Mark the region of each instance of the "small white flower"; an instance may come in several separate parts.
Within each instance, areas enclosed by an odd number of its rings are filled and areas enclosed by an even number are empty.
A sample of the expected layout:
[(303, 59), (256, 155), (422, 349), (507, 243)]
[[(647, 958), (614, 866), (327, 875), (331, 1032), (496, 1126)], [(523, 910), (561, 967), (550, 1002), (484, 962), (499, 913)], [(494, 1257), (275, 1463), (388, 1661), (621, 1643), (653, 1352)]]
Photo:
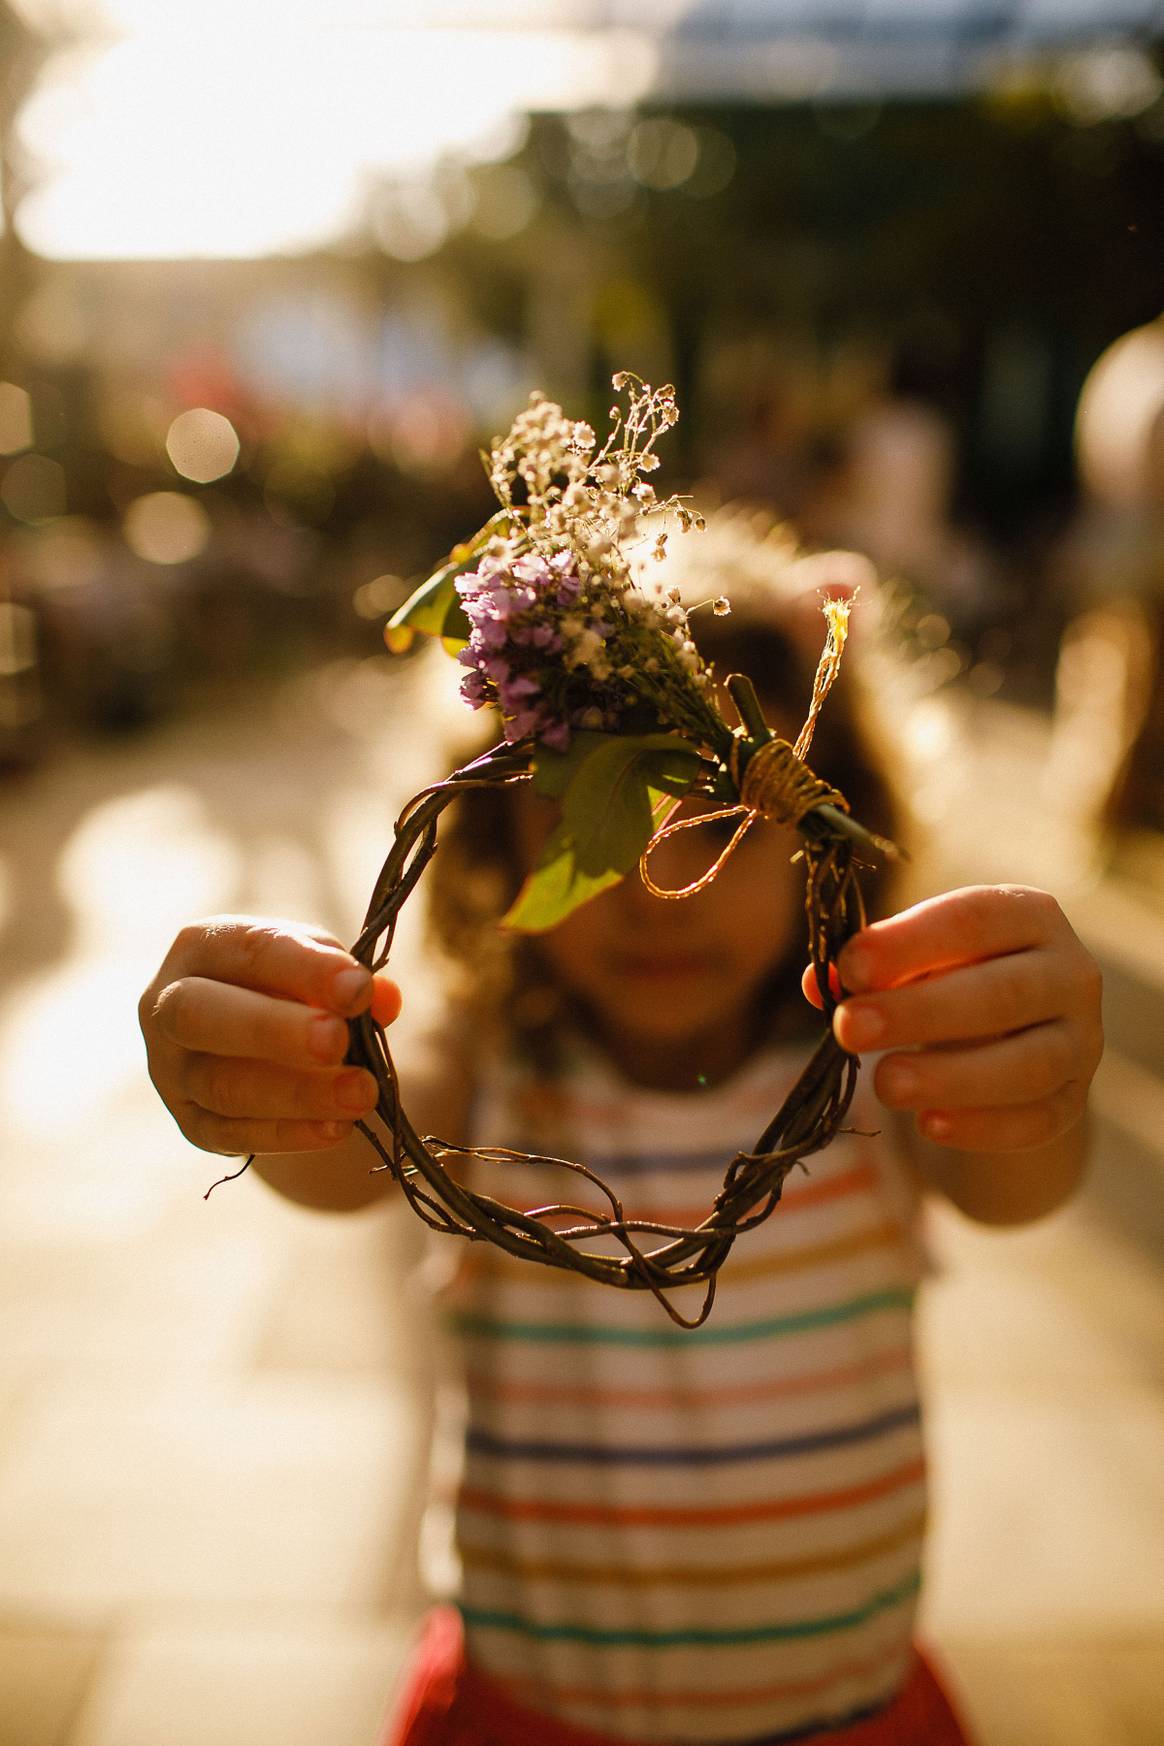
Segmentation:
[(605, 657), (602, 637), (592, 629), (586, 628), (572, 644), (566, 656), (567, 663), (571, 668), (585, 666), (593, 669), (596, 658), (600, 657), (609, 672), (609, 663)]

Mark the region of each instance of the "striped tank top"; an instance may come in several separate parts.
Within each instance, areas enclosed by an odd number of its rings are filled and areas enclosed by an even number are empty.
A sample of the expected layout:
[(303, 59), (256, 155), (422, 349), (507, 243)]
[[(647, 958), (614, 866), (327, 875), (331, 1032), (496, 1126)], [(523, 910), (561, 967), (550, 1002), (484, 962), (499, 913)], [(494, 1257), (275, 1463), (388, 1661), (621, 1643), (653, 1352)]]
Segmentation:
[[(873, 1714), (894, 1696), (909, 1672), (925, 1509), (923, 1456), (911, 1342), (911, 1305), (925, 1266), (914, 1232), (917, 1196), (883, 1140), (846, 1133), (786, 1181), (782, 1203), (765, 1224), (739, 1238), (723, 1268), (711, 1318), (695, 1332), (676, 1327), (649, 1293), (628, 1293), (510, 1257), (489, 1246), (439, 1243), (451, 1273), (440, 1295), (464, 1385), (463, 1463), (453, 1517), (469, 1658), (527, 1707), (625, 1741), (764, 1746)], [(755, 1057), (728, 1083), (701, 1093), (660, 1093), (626, 1085), (599, 1057), (580, 1052), (552, 1085), (515, 1066), (491, 1074), (474, 1123), (479, 1142), (571, 1157), (596, 1169), (622, 1197), (628, 1216), (692, 1226), (708, 1215), (728, 1157), (751, 1146), (790, 1087), (803, 1058), (787, 1048)], [(473, 1184), (521, 1206), (584, 1201), (581, 1180), (557, 1168), (473, 1164)], [(854, 1126), (878, 1126), (867, 1090), (854, 1106)], [(676, 1301), (692, 1314), (703, 1288), (687, 1286)]]

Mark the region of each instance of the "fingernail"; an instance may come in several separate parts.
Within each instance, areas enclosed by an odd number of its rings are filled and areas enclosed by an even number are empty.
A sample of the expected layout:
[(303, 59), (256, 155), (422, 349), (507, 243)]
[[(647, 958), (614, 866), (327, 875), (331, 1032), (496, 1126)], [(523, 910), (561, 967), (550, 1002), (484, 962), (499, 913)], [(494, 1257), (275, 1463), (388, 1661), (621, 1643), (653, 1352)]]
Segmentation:
[(336, 1083), (335, 1091), (336, 1101), (345, 1108), (361, 1111), (370, 1111), (375, 1105), (377, 1094), (375, 1083), (369, 1074), (360, 1070), (340, 1076)]
[(321, 1136), (326, 1140), (337, 1141), (345, 1137), (351, 1129), (351, 1122), (334, 1121), (319, 1123)]
[(311, 1019), (308, 1028), (308, 1048), (313, 1057), (321, 1062), (338, 1061), (342, 1058), (347, 1046), (348, 1028), (342, 1019), (330, 1014), (318, 1014)]
[(872, 1048), (883, 1036), (886, 1028), (882, 1014), (876, 1008), (857, 1006), (847, 1003), (837, 1009), (843, 1017), (841, 1027), (844, 1033), (844, 1046), (854, 1053)]
[(333, 991), (338, 1004), (346, 1008), (352, 1008), (361, 1002), (370, 990), (372, 980), (370, 972), (361, 967), (353, 967), (339, 972), (333, 980)]
[(907, 1103), (916, 1096), (919, 1086), (918, 1076), (910, 1069), (894, 1066), (890, 1071), (885, 1072), (882, 1083), (888, 1096), (899, 1102)]

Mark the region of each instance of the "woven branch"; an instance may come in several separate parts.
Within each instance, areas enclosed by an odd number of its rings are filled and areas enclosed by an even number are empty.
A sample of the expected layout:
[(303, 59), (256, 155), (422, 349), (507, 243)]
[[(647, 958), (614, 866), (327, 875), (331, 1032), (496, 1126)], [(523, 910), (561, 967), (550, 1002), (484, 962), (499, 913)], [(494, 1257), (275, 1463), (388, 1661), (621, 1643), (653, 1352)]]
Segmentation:
[[(767, 1219), (779, 1202), (785, 1179), (794, 1167), (829, 1144), (844, 1121), (854, 1093), (858, 1063), (835, 1043), (830, 1025), (800, 1076), (751, 1151), (737, 1154), (726, 1165), (723, 1184), (706, 1219), (692, 1230), (627, 1218), (619, 1196), (591, 1170), (575, 1162), (498, 1148), (463, 1147), (417, 1133), (407, 1117), (385, 1032), (368, 1013), (352, 1021), (349, 1060), (372, 1071), (380, 1090), (377, 1113), (392, 1139), (387, 1148), (368, 1124), (359, 1124), (420, 1218), (434, 1230), (489, 1242), (513, 1256), (572, 1271), (622, 1290), (650, 1290), (676, 1324), (695, 1329), (707, 1318), (714, 1300), (717, 1275), (737, 1236)], [(415, 797), (404, 810), (352, 955), (375, 971), (387, 964), (399, 913), (436, 849), (438, 816), (467, 789), (528, 780), (529, 748), (503, 745)], [(865, 914), (855, 867), (855, 835), (864, 834), (843, 814), (824, 804), (803, 819), (808, 947), (827, 1021), (836, 1007), (829, 972), (846, 940), (864, 924)], [(461, 1184), (445, 1165), (452, 1158), (562, 1167), (598, 1188), (610, 1210), (595, 1211), (561, 1203), (525, 1213)], [(676, 1287), (699, 1283), (706, 1287), (699, 1313), (686, 1318), (669, 1299)], [(623, 1253), (595, 1253), (579, 1245), (605, 1237)], [(577, 1220), (563, 1230), (546, 1221), (565, 1215)]]

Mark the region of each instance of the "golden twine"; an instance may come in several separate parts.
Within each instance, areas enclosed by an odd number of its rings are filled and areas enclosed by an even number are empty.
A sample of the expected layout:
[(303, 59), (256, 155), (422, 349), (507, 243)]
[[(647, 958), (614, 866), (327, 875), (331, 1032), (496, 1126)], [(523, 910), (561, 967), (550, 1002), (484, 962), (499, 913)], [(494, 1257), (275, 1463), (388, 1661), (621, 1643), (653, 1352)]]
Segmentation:
[[(837, 675), (847, 635), (851, 599), (828, 599), (821, 603), (827, 626), (826, 644), (817, 666), (808, 714), (794, 745), (775, 736), (753, 749), (741, 779), (739, 772), (740, 755), (744, 742), (738, 729), (734, 738), (730, 766), (741, 802), (671, 823), (681, 800), (671, 808), (639, 858), (639, 871), (643, 884), (654, 897), (672, 900), (686, 899), (712, 884), (758, 818), (764, 818), (796, 828), (807, 814), (824, 803), (848, 810), (848, 804), (840, 792), (811, 772), (805, 761), (821, 706)], [(703, 827), (736, 817), (741, 821), (726, 846), (703, 875), (681, 888), (665, 888), (657, 885), (649, 873), (649, 858), (664, 841), (684, 830)]]

